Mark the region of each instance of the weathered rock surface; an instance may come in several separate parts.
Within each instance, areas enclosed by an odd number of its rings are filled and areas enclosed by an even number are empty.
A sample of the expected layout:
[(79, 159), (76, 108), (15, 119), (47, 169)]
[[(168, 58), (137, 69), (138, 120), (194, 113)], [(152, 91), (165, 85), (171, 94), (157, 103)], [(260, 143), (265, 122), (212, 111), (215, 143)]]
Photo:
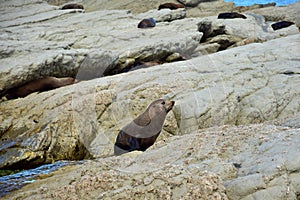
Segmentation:
[[(1, 133), (2, 137), (1, 168), (17, 167), (19, 163), (37, 163), (51, 162), (52, 160), (81, 158), (88, 155), (104, 157), (112, 155), (113, 143), (119, 129), (130, 121), (153, 100), (161, 97), (170, 98), (176, 101), (175, 107), (168, 117), (161, 139), (168, 135), (185, 134), (200, 128), (226, 124), (239, 124), (256, 123), (274, 119), (282, 119), (295, 114), (300, 111), (299, 70), (298, 66), (299, 62), (299, 34), (292, 36), (273, 40), (260, 44), (253, 44), (185, 61), (161, 65), (124, 74), (81, 82), (74, 85), (39, 94), (33, 94), (23, 98), (0, 103), (1, 119)], [(16, 155), (12, 160), (11, 155)]]
[(204, 47), (207, 47), (206, 50), (211, 53), (221, 50), (227, 49), (228, 47), (242, 45), (249, 43), (258, 42), (269, 40), (280, 37), (299, 33), (298, 27), (295, 25), (282, 29), (274, 31), (271, 26), (272, 22), (266, 22), (263, 16), (252, 14), (244, 14), (248, 19), (235, 18), (237, 19), (217, 19), (217, 16), (203, 18), (198, 24), (199, 31), (203, 33), (203, 36), (201, 41), (205, 42), (203, 46), (198, 47), (202, 53)]
[[(255, 42), (297, 33), (298, 29), (294, 26), (274, 32), (270, 30), (269, 24), (264, 22), (264, 18), (260, 16), (248, 15), (248, 19), (244, 21), (230, 20), (218, 20), (214, 17), (204, 19), (198, 18), (181, 19), (186, 15), (185, 9), (171, 10), (153, 10), (133, 16), (129, 11), (108, 10), (86, 13), (78, 13), (79, 10), (61, 10), (55, 6), (50, 6), (41, 0), (18, 2), (18, 7), (13, 6), (16, 2), (5, 2), (6, 9), (1, 11), (4, 16), (1, 20), (1, 45), (0, 56), (1, 60), (0, 77), (0, 94), (4, 94), (6, 90), (45, 76), (56, 76), (60, 77), (71, 76), (81, 80), (87, 80), (117, 73), (141, 61), (164, 60), (173, 53), (179, 53), (188, 58), (198, 52), (211, 53), (235, 45), (245, 44), (244, 40)], [(137, 29), (136, 27), (140, 19), (153, 16), (159, 22), (155, 28), (146, 30)], [(211, 36), (219, 36), (207, 42), (206, 46), (199, 45), (199, 41)], [(198, 28), (206, 35), (202, 39), (202, 33), (197, 30), (197, 24), (203, 23), (204, 28)], [(207, 30), (211, 31), (216, 35), (207, 35)], [(20, 7), (25, 11), (20, 13)]]
[(169, 22), (175, 20), (182, 19), (186, 17), (186, 9), (182, 8), (183, 9), (169, 10), (171, 9), (154, 10), (150, 10), (144, 13), (138, 14), (136, 18), (142, 19), (145, 18), (151, 18), (151, 17), (155, 19), (157, 23), (158, 22)]
[(257, 9), (250, 11), (256, 14), (262, 15), (269, 21), (283, 21), (281, 20), (291, 21), (295, 23), (299, 28), (300, 26), (300, 12), (299, 14), (300, 7), (300, 3), (299, 1), (287, 6), (273, 7), (264, 8), (260, 9)]
[(214, 1), (216, 0), (178, 0), (179, 2), (187, 6), (193, 7), (198, 5), (199, 4), (203, 2), (207, 2)]
[[(1, 59), (0, 74), (1, 79), (0, 84), (0, 92), (23, 84), (32, 80), (45, 76), (77, 76), (78, 79), (83, 80), (100, 77), (104, 74), (111, 74), (116, 73), (138, 61), (146, 61), (158, 59), (162, 59), (174, 53), (182, 53), (191, 54), (198, 44), (201, 38), (202, 34), (198, 32), (196, 23), (187, 25), (185, 21), (175, 23), (158, 25), (154, 28), (145, 30), (137, 29), (138, 22), (144, 17), (148, 16), (149, 12), (138, 16), (134, 16), (128, 11), (99, 11), (91, 13), (77, 13), (72, 10), (59, 10), (58, 7), (51, 6), (41, 1), (34, 1), (30, 3), (24, 1), (22, 7), (26, 11), (24, 14), (12, 15), (16, 10), (8, 5), (8, 9), (3, 11), (5, 15), (0, 24), (1, 28), (1, 50), (0, 55)], [(185, 9), (170, 11), (172, 10), (152, 11), (151, 13), (157, 17), (159, 21), (171, 21), (185, 16)]]
[[(70, 168), (65, 168), (54, 176), (25, 187), (22, 192), (12, 194), (12, 198), (37, 199), (66, 198), (82, 199), (87, 191), (91, 198), (124, 198), (129, 194), (137, 198), (196, 198), (221, 199), (299, 199), (299, 136), (300, 86), (299, 49), (300, 35), (295, 25), (278, 31), (271, 31), (269, 22), (261, 16), (247, 13), (247, 20), (217, 20), (216, 16), (201, 18), (186, 18), (186, 10), (151, 10), (144, 13), (134, 14), (125, 10), (106, 10), (98, 11), (60, 10), (58, 6), (51, 6), (41, 0), (13, 1), (2, 2), (0, 25), (0, 94), (6, 90), (43, 76), (73, 76), (82, 81), (73, 85), (38, 94), (34, 93), (24, 98), (0, 102), (0, 169), (19, 169), (30, 168), (59, 160), (77, 160), (94, 157), (98, 159)], [(139, 114), (152, 101), (161, 97), (176, 100), (175, 108), (168, 115), (163, 131), (155, 145), (140, 156), (124, 157), (112, 157), (114, 139), (121, 128)], [(190, 60), (162, 64), (149, 68), (107, 77), (142, 61), (173, 61), (183, 57)], [(154, 16), (158, 22), (155, 28), (144, 30), (137, 29), (138, 22), (143, 18)], [(270, 124), (244, 125), (251, 123), (260, 123), (270, 120), (280, 120), (289, 119), (276, 125)], [(199, 57), (207, 52), (211, 53), (228, 48), (232, 49)], [(119, 5), (130, 6), (127, 1), (122, 1)], [(234, 47), (255, 42), (262, 42), (235, 48)], [(151, 0), (150, 5), (160, 3)], [(209, 4), (201, 3), (196, 8)], [(100, 1), (95, 2), (95, 10)]]
[(105, 199), (131, 198), (196, 199), (265, 199), (269, 200), (298, 199), (300, 192), (300, 178), (299, 174), (300, 166), (299, 154), (300, 134), (299, 128), (290, 128), (265, 123), (252, 125), (215, 127), (198, 131), (182, 136), (175, 136), (159, 142), (142, 154), (132, 153), (118, 157), (105, 158), (88, 161), (83, 164), (62, 169), (48, 177), (26, 186), (20, 190), (9, 195), (5, 198), (16, 199), (94, 199), (98, 198)]

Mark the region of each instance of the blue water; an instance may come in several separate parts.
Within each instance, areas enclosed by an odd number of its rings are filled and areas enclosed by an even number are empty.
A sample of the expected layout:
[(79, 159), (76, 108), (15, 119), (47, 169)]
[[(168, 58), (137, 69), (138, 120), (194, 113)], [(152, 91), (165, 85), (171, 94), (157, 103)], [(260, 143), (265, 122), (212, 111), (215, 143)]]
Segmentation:
[(276, 6), (281, 6), (290, 4), (300, 1), (298, 0), (225, 0), (225, 2), (234, 2), (236, 6), (247, 6), (255, 4), (265, 4), (275, 2), (276, 4)]
[(79, 164), (83, 162), (79, 161), (59, 161), (52, 164), (47, 164), (34, 169), (26, 170), (10, 175), (0, 177), (0, 198), (6, 195), (10, 192), (14, 190), (19, 189), (26, 184), (34, 182), (38, 176), (45, 174), (48, 174), (64, 166), (69, 165)]

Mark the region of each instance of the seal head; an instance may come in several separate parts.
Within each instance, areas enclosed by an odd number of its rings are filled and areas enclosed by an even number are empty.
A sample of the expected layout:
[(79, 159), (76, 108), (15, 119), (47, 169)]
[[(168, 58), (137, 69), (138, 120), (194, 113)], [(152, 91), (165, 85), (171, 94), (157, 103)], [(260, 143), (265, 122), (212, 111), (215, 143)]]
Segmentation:
[(172, 109), (175, 103), (176, 102), (162, 99), (158, 99), (150, 104), (147, 108), (145, 112), (140, 115), (136, 118), (130, 123), (121, 129), (116, 139), (114, 147), (114, 155), (120, 155), (135, 150), (144, 151), (154, 144), (162, 129), (164, 121), (168, 112)]
[(138, 27), (139, 28), (151, 28), (156, 26), (156, 22), (155, 19), (151, 18), (147, 18), (149, 19), (143, 19), (143, 20), (139, 22)]

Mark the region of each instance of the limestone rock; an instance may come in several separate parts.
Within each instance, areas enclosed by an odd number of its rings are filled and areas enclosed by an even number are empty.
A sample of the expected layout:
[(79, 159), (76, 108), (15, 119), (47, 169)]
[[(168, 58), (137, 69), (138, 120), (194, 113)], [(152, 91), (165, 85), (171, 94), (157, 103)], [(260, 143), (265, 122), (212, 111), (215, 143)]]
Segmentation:
[[(26, 82), (46, 76), (56, 76), (60, 77), (71, 76), (81, 80), (86, 80), (120, 72), (122, 69), (130, 66), (136, 62), (143, 61), (149, 61), (166, 57), (174, 53), (191, 52), (196, 48), (201, 37), (201, 33), (197, 32), (196, 23), (192, 24), (182, 25), (186, 22), (173, 23), (168, 26), (160, 25), (150, 30), (141, 30), (137, 29), (137, 25), (141, 17), (154, 14), (161, 21), (170, 21), (183, 18), (186, 15), (184, 9), (172, 11), (168, 10), (154, 11), (136, 16), (125, 10), (120, 11), (112, 10), (98, 11), (94, 13), (74, 13), (73, 10), (60, 10), (59, 7), (51, 6), (42, 1), (24, 1), (20, 5), (27, 11), (22, 14), (19, 14), (19, 7), (10, 6), (2, 11), (5, 16), (0, 23), (1, 28), (1, 47), (0, 56), (2, 60), (0, 67), (0, 94), (11, 88), (19, 86)], [(177, 34), (178, 28), (181, 34)], [(11, 13), (18, 13), (16, 16)], [(190, 27), (194, 27), (192, 32)]]
[(181, 136), (176, 136), (157, 143), (142, 154), (126, 155), (115, 157), (102, 158), (63, 168), (47, 177), (37, 180), (31, 184), (25, 186), (20, 190), (14, 192), (5, 197), (11, 199), (64, 199), (68, 198), (77, 199), (90, 199), (99, 198), (104, 199), (132, 197), (139, 198), (147, 198), (220, 199), (246, 199), (263, 198), (267, 200), (276, 199), (296, 199), (300, 191), (298, 172), (300, 168), (299, 151), (300, 138), (298, 129), (279, 126), (275, 126), (269, 123), (237, 126), (221, 126), (200, 130)]
[(214, 0), (178, 0), (178, 1), (186, 6), (188, 6), (192, 7), (196, 6), (200, 3), (205, 2), (216, 1)]
[[(59, 9), (63, 1), (57, 1), (60, 5), (52, 6), (40, 0), (2, 1), (0, 29), (0, 95), (7, 90), (28, 81), (45, 76), (72, 76), (82, 80), (76, 84), (41, 93), (33, 93), (24, 98), (0, 102), (0, 169), (19, 169), (30, 168), (59, 160), (78, 160), (95, 157), (95, 161), (86, 161), (75, 166), (63, 168), (58, 172), (25, 187), (11, 194), (7, 199), (38, 199), (127, 198), (128, 194), (135, 198), (240, 199), (298, 199), (300, 193), (299, 128), (300, 97), (299, 63), (299, 45), (300, 35), (295, 25), (279, 31), (271, 31), (270, 22), (260, 15), (246, 13), (247, 20), (218, 20), (215, 14), (205, 18), (185, 18), (185, 10), (167, 11), (155, 11), (160, 1), (151, 1), (143, 8), (140, 1), (125, 0), (118, 4), (114, 1), (86, 1), (87, 12)], [(127, 156), (113, 157), (113, 145), (119, 130), (143, 111), (149, 103), (158, 98), (174, 99), (176, 105), (169, 114), (157, 142), (145, 152)], [(202, 15), (228, 9), (233, 4), (215, 1), (200, 4), (194, 9), (210, 8)], [(157, 62), (155, 66), (114, 75), (137, 63), (154, 63), (158, 61), (174, 61), (184, 57), (190, 60), (162, 64)], [(136, 27), (141, 18), (155, 16), (159, 21), (153, 29), (141, 30)], [(105, 10), (90, 12), (92, 7), (97, 10), (103, 2), (103, 8), (134, 8), (152, 10), (146, 13), (134, 14), (127, 10)], [(249, 44), (217, 53), (213, 51), (244, 44)], [(277, 125), (273, 125), (269, 120), (276, 120)], [(7, 182), (1, 180), (1, 187)]]
[(213, 1), (204, 1), (200, 3), (195, 7), (188, 8), (187, 11), (187, 16), (190, 17), (202, 17), (200, 18), (211, 16), (217, 16), (219, 13), (224, 12), (231, 12), (234, 8), (235, 7), (233, 2), (224, 2), (224, 0), (217, 0)]
[(297, 26), (298, 27), (300, 27), (300, 15), (299, 11), (300, 7), (300, 2), (296, 2), (292, 4), (287, 6), (274, 7), (270, 7), (258, 9), (253, 10), (252, 12), (259, 15), (263, 15), (266, 19), (268, 21), (284, 21), (282, 20), (290, 21), (294, 22)]
[(226, 124), (238, 124), (257, 123), (278, 118), (283, 119), (300, 112), (299, 91), (300, 85), (297, 68), (293, 67), (298, 63), (298, 48), (299, 34), (292, 36), (273, 40), (260, 44), (253, 44), (213, 54), (175, 63), (164, 64), (123, 74), (80, 82), (73, 85), (38, 94), (32, 94), (24, 98), (0, 103), (2, 138), (2, 145), (8, 145), (12, 142), (18, 144), (28, 140), (37, 142), (30, 149), (26, 148), (29, 142), (22, 146), (11, 145), (8, 149), (1, 151), (2, 167), (16, 166), (22, 159), (25, 163), (27, 157), (19, 153), (14, 162), (8, 155), (14, 154), (15, 150), (26, 149), (26, 155), (30, 154), (37, 159), (42, 151), (43, 159), (39, 159), (35, 164), (62, 159), (77, 159), (75, 152), (81, 147), (79, 157), (86, 156), (106, 157), (112, 154), (114, 140), (119, 130), (134, 118), (152, 101), (159, 98), (171, 98), (176, 101), (175, 106), (166, 121), (167, 129), (162, 134), (161, 140), (165, 133), (173, 135), (184, 134), (202, 128)]
[(68, 198), (77, 199), (96, 199), (94, 198), (109, 199), (131, 198), (168, 199), (178, 198), (187, 199), (197, 199), (201, 198), (208, 199), (217, 199), (226, 200), (228, 199), (225, 193), (225, 189), (220, 178), (215, 173), (203, 172), (196, 168), (188, 169), (180, 165), (160, 166), (156, 171), (144, 171), (134, 172), (123, 170), (118, 170), (118, 167), (122, 167), (121, 163), (125, 164), (135, 163), (135, 160), (129, 157), (125, 157), (113, 158), (103, 159), (96, 162), (88, 162), (80, 166), (76, 166), (69, 169), (67, 168), (56, 175), (64, 177), (58, 180), (50, 180), (56, 176), (48, 178), (42, 182), (38, 181), (40, 189), (34, 187), (35, 183), (31, 184), (30, 188), (23, 187), (27, 192), (21, 192), (7, 196), (8, 198), (35, 199), (49, 199), (53, 198), (58, 199), (64, 199)]
[(167, 9), (164, 9), (160, 10), (150, 10), (147, 12), (136, 15), (136, 18), (141, 19), (146, 18), (150, 18), (150, 17), (154, 18), (156, 22), (164, 22), (164, 21), (168, 22), (180, 19), (182, 19), (186, 17), (186, 10), (184, 9), (179, 9), (173, 10)]
[[(217, 19), (217, 17), (207, 17), (201, 20), (198, 24), (198, 28), (200, 32), (203, 32), (202, 42), (205, 42), (204, 45), (216, 43), (220, 45), (217, 51), (225, 49), (232, 46), (238, 46), (255, 42), (259, 42), (281, 37), (284, 36), (296, 34), (299, 32), (297, 27), (295, 25), (276, 31), (271, 28), (271, 22), (266, 22), (263, 16), (252, 14), (246, 14), (247, 19), (243, 19), (239, 18), (235, 19)], [(207, 50), (210, 52), (212, 50)]]

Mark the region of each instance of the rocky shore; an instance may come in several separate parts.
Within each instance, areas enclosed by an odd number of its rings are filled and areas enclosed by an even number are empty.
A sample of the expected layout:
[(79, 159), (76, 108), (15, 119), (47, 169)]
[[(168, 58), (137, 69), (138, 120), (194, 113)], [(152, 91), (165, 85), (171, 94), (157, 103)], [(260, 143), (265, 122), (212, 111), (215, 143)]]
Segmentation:
[[(300, 199), (300, 194), (300, 116), (300, 58), (299, 11), (300, 2), (284, 7), (276, 7), (272, 5), (255, 5), (251, 7), (236, 7), (231, 3), (220, 1), (181, 1), (187, 8), (174, 10), (165, 9), (157, 10), (161, 1), (152, 1), (143, 6), (145, 1), (102, 1), (84, 0), (79, 2), (85, 9), (61, 10), (68, 1), (56, 1), (28, 0), (22, 1), (2, 1), (0, 28), (0, 59), (0, 95), (4, 96), (6, 92), (34, 80), (48, 76), (77, 78), (78, 83), (45, 92), (31, 94), (23, 98), (8, 100), (3, 97), (0, 104), (0, 170), (24, 170), (63, 160), (85, 160), (62, 168), (2, 197), (6, 199), (125, 199), (129, 198), (167, 199)], [(154, 146), (144, 152), (134, 152), (117, 157), (113, 156), (113, 145), (119, 130), (143, 111), (149, 103), (158, 98), (173, 99), (176, 105), (168, 115), (163, 130)], [(217, 19), (218, 12), (241, 12), (247, 19)], [(137, 25), (141, 19), (153, 17), (156, 21), (156, 27), (138, 30)], [(283, 20), (295, 22), (292, 26), (274, 31), (271, 24)], [(8, 187), (0, 181), (0, 188)]]

